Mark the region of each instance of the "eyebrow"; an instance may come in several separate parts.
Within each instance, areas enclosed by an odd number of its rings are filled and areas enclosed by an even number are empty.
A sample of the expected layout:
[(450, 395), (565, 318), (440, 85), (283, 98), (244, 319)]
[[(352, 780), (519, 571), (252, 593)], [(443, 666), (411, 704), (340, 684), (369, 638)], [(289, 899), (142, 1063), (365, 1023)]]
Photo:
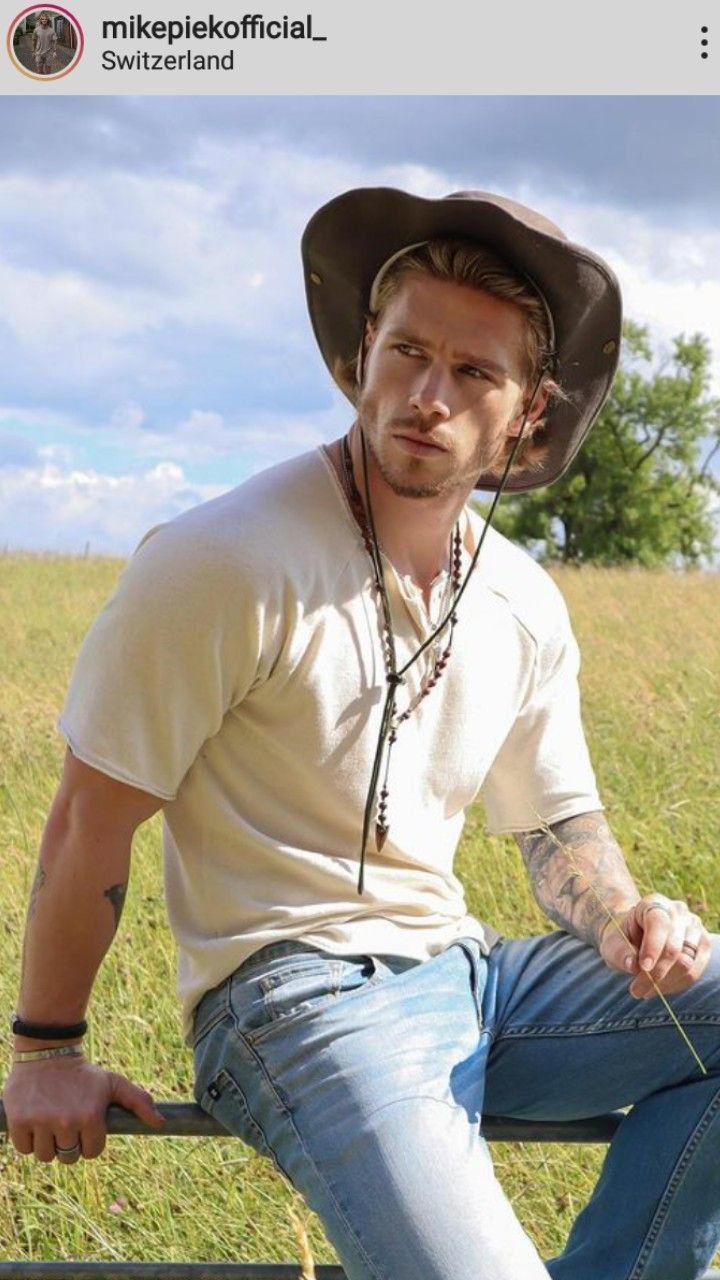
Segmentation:
[[(504, 377), (510, 375), (507, 368), (488, 357), (480, 356), (476, 353), (462, 352), (457, 351), (452, 354), (456, 360), (487, 368)], [(420, 337), (406, 330), (397, 328), (391, 328), (387, 330), (388, 336), (404, 341), (409, 345), (426, 346), (426, 341)]]

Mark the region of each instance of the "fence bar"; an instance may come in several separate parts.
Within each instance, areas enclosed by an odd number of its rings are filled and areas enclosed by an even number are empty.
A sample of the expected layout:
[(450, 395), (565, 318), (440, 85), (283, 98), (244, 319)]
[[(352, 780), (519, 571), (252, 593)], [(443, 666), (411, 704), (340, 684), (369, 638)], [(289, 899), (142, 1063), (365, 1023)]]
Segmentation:
[[(44, 1262), (32, 1263), (0, 1262), (0, 1280), (301, 1280), (301, 1266), (298, 1262), (286, 1264), (146, 1263), (110, 1263)], [(343, 1268), (335, 1265), (316, 1265), (315, 1270), (317, 1280), (347, 1280)], [(706, 1273), (703, 1280), (720, 1280), (720, 1272), (714, 1270)]]
[[(532, 1121), (495, 1117), (485, 1117), (482, 1122), (482, 1132), (488, 1141), (522, 1142), (527, 1141), (577, 1143), (609, 1143), (623, 1116), (622, 1111), (608, 1114), (575, 1121)], [(108, 1134), (123, 1135), (182, 1137), (201, 1137), (228, 1136), (227, 1131), (195, 1103), (158, 1103), (158, 1108), (166, 1121), (161, 1131), (146, 1125), (133, 1114), (118, 1106), (110, 1106), (107, 1115)], [(4, 1110), (0, 1101), (0, 1132), (5, 1132), (6, 1126)]]

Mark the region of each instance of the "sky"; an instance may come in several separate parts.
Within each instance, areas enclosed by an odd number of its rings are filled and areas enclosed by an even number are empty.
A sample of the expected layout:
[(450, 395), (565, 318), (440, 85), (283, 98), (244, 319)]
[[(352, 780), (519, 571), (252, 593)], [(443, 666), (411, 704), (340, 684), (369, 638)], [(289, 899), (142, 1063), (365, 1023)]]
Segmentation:
[(128, 556), (148, 528), (232, 487), (264, 467), (337, 437), (351, 423), (351, 409), (326, 373), (306, 316), (299, 244), (304, 224), (322, 203), (351, 186), (396, 186), (428, 197), (470, 187), (502, 193), (537, 208), (608, 260), (622, 281), (626, 315), (648, 325), (661, 350), (669, 350), (674, 334), (703, 332), (714, 350), (714, 389), (720, 394), (720, 98), (528, 97), (63, 97), (2, 97), (3, 145), (0, 166), (0, 548)]

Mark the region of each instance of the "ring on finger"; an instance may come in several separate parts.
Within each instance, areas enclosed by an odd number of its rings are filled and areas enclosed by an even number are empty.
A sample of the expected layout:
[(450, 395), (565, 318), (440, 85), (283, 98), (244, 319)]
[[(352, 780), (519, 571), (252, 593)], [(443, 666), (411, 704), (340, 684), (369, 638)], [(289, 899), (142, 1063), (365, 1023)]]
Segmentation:
[(696, 958), (699, 946), (689, 941), (685, 941), (682, 946), (682, 951), (694, 959)]
[(59, 1162), (69, 1164), (76, 1162), (82, 1153), (82, 1147), (79, 1141), (70, 1147), (61, 1147), (55, 1144), (55, 1155)]
[(665, 913), (669, 917), (671, 917), (671, 911), (664, 903), (657, 901), (653, 901), (645, 907), (644, 915), (646, 915), (655, 910), (659, 910)]

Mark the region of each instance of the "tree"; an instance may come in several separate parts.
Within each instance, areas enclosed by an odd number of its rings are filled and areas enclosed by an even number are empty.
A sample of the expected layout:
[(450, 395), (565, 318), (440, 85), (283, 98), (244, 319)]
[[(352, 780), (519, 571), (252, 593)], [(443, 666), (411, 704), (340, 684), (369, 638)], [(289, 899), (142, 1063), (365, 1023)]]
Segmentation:
[(664, 565), (697, 565), (713, 556), (716, 527), (711, 499), (720, 489), (710, 465), (720, 449), (720, 402), (709, 394), (711, 353), (707, 339), (701, 334), (674, 337), (671, 355), (660, 361), (653, 353), (647, 328), (629, 321), (625, 326), (623, 356), (611, 394), (574, 463), (562, 478), (546, 489), (501, 499), (494, 524), (507, 536), (536, 550), (543, 559), (577, 563)]

